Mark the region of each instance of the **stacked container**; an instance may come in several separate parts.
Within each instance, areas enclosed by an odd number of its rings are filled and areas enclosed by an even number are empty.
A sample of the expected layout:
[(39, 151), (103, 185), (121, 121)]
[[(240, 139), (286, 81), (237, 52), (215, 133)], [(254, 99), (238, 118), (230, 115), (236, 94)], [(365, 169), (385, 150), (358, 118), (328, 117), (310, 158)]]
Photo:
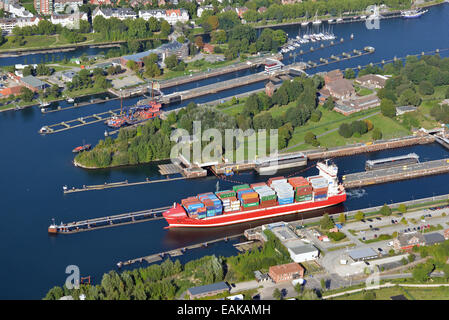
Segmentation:
[(189, 217), (194, 218), (204, 218), (203, 213), (204, 205), (203, 203), (199, 201), (197, 197), (188, 197), (190, 198), (182, 199), (181, 203), (187, 212)]
[(251, 187), (247, 184), (241, 184), (243, 185), (239, 185), (233, 186), (233, 190), (237, 192), (238, 190), (243, 189), (247, 189)]
[(287, 181), (293, 186), (295, 193), (295, 202), (311, 201), (313, 197), (313, 190), (312, 186), (310, 186), (309, 182), (303, 177), (293, 177), (295, 178), (291, 178)]
[(328, 187), (328, 181), (324, 177), (318, 176), (314, 176), (309, 178), (309, 180), (313, 189), (314, 197), (314, 201), (318, 201), (327, 199)]
[(258, 184), (260, 185), (254, 187), (255, 192), (257, 192), (259, 196), (260, 202), (260, 207), (268, 207), (277, 205), (277, 197), (275, 191), (263, 183), (264, 184)]
[(231, 190), (224, 190), (226, 191), (217, 192), (216, 194), (221, 201), (223, 205), (223, 213), (227, 213), (237, 211), (241, 210), (240, 209), (240, 202), (236, 197), (236, 192)]
[(273, 181), (280, 180), (286, 181), (286, 179), (282, 176), (278, 176), (280, 177), (274, 177), (269, 179), (267, 183), (269, 187), (270, 186), (271, 188), (271, 186), (273, 182)]
[(223, 209), (222, 204), (222, 203), (215, 194), (211, 193), (205, 193), (207, 194), (202, 194), (198, 195), (199, 200), (205, 205), (206, 209), (206, 216), (209, 217), (222, 214)]
[(241, 195), (240, 198), (239, 198), (242, 205), (243, 210), (250, 210), (255, 209), (259, 207), (259, 196), (257, 192), (252, 191), (250, 192), (246, 192)]
[(293, 187), (289, 184), (285, 178), (280, 178), (282, 179), (278, 179), (271, 181), (271, 187), (276, 193), (278, 200), (279, 205), (294, 203), (294, 194)]

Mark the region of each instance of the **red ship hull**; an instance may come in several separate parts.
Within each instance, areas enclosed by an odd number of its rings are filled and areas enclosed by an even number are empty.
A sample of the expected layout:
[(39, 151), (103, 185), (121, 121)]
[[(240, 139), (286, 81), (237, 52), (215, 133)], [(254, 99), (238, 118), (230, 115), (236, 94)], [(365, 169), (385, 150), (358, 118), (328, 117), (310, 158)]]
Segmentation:
[(218, 227), (241, 223), (293, 214), (303, 212), (311, 211), (317, 209), (333, 206), (343, 202), (346, 200), (346, 192), (329, 197), (325, 200), (318, 201), (298, 202), (290, 204), (276, 206), (245, 211), (237, 211), (211, 217), (200, 219), (189, 218), (184, 209), (180, 204), (176, 204), (176, 206), (166, 211), (163, 215), (169, 225), (167, 228), (184, 227)]

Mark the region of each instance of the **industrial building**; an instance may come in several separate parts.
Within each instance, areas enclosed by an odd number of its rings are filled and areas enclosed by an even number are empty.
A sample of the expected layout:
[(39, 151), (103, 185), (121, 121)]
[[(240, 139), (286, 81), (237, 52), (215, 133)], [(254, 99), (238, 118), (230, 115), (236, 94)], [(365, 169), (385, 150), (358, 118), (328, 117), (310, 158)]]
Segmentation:
[(373, 249), (368, 247), (366, 248), (358, 249), (350, 251), (349, 252), (348, 254), (349, 256), (354, 262), (367, 260), (376, 258), (379, 256), (377, 252)]
[(224, 282), (217, 282), (219, 283), (214, 283), (212, 284), (194, 287), (188, 289), (187, 292), (190, 296), (193, 299), (216, 295), (230, 290), (229, 286)]
[(285, 244), (292, 260), (297, 263), (316, 260), (319, 256), (319, 251), (316, 247), (311, 244), (307, 244), (300, 240), (291, 241), (286, 243)]

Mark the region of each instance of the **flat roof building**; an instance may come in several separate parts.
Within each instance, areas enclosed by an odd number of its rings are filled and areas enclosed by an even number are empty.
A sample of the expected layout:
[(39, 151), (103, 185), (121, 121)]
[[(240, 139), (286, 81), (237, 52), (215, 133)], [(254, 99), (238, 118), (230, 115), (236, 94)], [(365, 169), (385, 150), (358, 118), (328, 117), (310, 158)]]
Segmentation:
[(445, 241), (445, 239), (443, 235), (439, 233), (431, 233), (427, 234), (424, 234), (425, 244), (427, 245), (431, 245), (443, 242)]
[(50, 86), (46, 83), (35, 77), (30, 75), (31, 76), (27, 76), (20, 79), (20, 82), (25, 86), (31, 90), (35, 92), (42, 90)]
[(284, 244), (286, 247), (293, 261), (297, 263), (308, 261), (316, 260), (319, 255), (319, 251), (316, 247), (311, 244), (307, 244), (300, 240), (294, 240)]
[(190, 296), (192, 299), (216, 295), (230, 290), (229, 286), (224, 282), (217, 282), (219, 283), (215, 283), (201, 286), (193, 287), (188, 289), (187, 292)]
[(376, 258), (379, 256), (377, 252), (371, 248), (367, 247), (369, 248), (365, 248), (353, 250), (348, 252), (349, 257), (356, 262), (358, 261), (362, 261)]

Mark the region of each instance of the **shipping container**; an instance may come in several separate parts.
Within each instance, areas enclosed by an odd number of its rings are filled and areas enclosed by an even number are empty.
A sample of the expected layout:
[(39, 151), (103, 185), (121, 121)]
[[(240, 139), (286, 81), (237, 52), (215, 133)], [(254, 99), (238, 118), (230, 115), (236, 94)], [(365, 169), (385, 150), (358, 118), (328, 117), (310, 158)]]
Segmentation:
[(251, 187), (247, 184), (243, 184), (241, 185), (233, 186), (233, 190), (236, 191), (240, 190), (241, 189), (247, 189)]

